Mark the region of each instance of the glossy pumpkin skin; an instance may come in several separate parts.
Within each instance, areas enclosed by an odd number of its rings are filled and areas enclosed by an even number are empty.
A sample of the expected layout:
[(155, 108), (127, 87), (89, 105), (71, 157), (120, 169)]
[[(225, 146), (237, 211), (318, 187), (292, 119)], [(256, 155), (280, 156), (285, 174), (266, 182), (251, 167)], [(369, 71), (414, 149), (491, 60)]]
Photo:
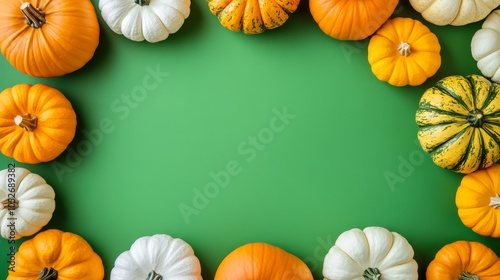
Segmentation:
[(329, 36), (339, 40), (362, 40), (367, 38), (376, 32), (389, 18), (393, 13), (399, 1), (397, 0), (365, 0), (361, 1), (357, 0), (309, 0), (309, 8), (313, 18), (323, 32)]
[(264, 279), (269, 280), (313, 280), (312, 274), (306, 264), (297, 257), (276, 246), (266, 243), (259, 242), (255, 243), (250, 243), (239, 247), (226, 256), (220, 264), (216, 272), (215, 280), (260, 280)]
[(33, 164), (51, 161), (63, 152), (74, 137), (76, 130), (76, 115), (69, 100), (58, 90), (47, 85), (41, 84), (30, 85), (26, 84), (19, 84), (0, 92), (0, 149), (3, 154), (14, 159), (19, 162)]
[(500, 164), (495, 164), (485, 169), (479, 170), (466, 175), (462, 178), (461, 183), (457, 189), (455, 201), (458, 209), (458, 214), (464, 225), (470, 228), (475, 232), (483, 236), (500, 237)]
[[(445, 280), (449, 279), (472, 280), (476, 279), (485, 280), (495, 280), (500, 279), (500, 260), (494, 252), (483, 244), (478, 242), (461, 241), (457, 241), (446, 245), (440, 249), (427, 267), (426, 276), (426, 280)], [(472, 278), (477, 275), (480, 278)]]
[(39, 279), (39, 275), (44, 268), (51, 268), (57, 272), (57, 279), (62, 280), (102, 280), (104, 277), (104, 267), (101, 259), (93, 250), (86, 240), (76, 234), (69, 232), (65, 232), (55, 229), (50, 229), (38, 233), (31, 239), (25, 241), (19, 246), (18, 251), (15, 255), (16, 264), (15, 271), (10, 271), (6, 280), (28, 280)]
[(388, 20), (376, 33), (370, 40), (368, 47), (368, 59), (372, 71), (377, 78), (394, 86), (417, 86), (423, 84), (427, 79), (435, 74), (441, 65), (440, 46), (437, 36), (430, 31), (426, 26), (419, 21), (409, 18), (403, 18), (399, 17)]
[[(24, 10), (35, 14), (37, 9), (44, 13), (45, 22), (38, 28), (32, 27), (26, 23), (26, 19), (21, 8), (23, 1), (17, 0), (5, 0), (0, 2), (0, 9), (3, 13), (0, 28), (0, 50), (7, 60), (17, 69), (21, 72), (31, 76), (48, 78), (68, 74), (81, 68), (92, 58), (99, 42), (99, 25), (95, 10), (90, 0), (31, 0), (31, 9)], [(34, 27), (39, 23), (33, 23)]]
[(211, 13), (217, 17), (222, 26), (232, 31), (237, 32), (241, 31), (246, 34), (258, 34), (270, 29), (274, 29), (280, 27), (287, 21), (289, 17), (298, 7), (300, 0), (207, 0), (208, 6)]
[(429, 153), (435, 164), (443, 168), (466, 174), (491, 166), (500, 159), (500, 120), (498, 116), (500, 109), (500, 85), (491, 82), (482, 76), (475, 75), (463, 76), (457, 75), (444, 78), (437, 82), (436, 85), (426, 90), (421, 98), (416, 115), (416, 122), (419, 127), (417, 136), (422, 148)]

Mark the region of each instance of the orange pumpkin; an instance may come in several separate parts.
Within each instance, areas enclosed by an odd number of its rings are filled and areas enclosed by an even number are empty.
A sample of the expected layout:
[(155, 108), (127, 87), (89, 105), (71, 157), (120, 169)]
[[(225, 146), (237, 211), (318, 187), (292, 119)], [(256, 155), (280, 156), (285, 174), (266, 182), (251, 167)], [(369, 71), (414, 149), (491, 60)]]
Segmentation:
[(20, 0), (1, 0), (0, 7), (2, 14), (2, 24), (0, 24), (0, 50), (7, 60), (17, 69), (21, 72), (36, 77), (48, 77), (61, 76), (79, 69), (85, 65), (93, 56), (98, 44), (100, 31), (96, 13), (92, 3), (88, 0), (31, 0), (31, 2), (24, 2)]
[(53, 160), (65, 150), (74, 137), (76, 130), (76, 115), (69, 100), (58, 90), (47, 85), (41, 84), (30, 85), (26, 84), (19, 84), (0, 92), (0, 149), (3, 154), (20, 162), (34, 164)]
[(76, 234), (69, 232), (65, 232), (55, 229), (51, 229), (38, 233), (33, 238), (23, 242), (15, 254), (15, 271), (9, 270), (7, 280), (59, 279), (60, 280), (102, 280), (104, 276), (104, 268), (101, 258), (93, 250), (86, 240)]
[(226, 256), (220, 264), (216, 272), (215, 280), (260, 280), (264, 279), (269, 280), (313, 280), (312, 274), (306, 264), (297, 257), (276, 246), (260, 242), (246, 244), (236, 249)]
[(309, 0), (309, 8), (313, 18), (323, 32), (329, 36), (341, 40), (360, 40), (365, 39), (371, 35), (386, 22), (393, 13), (399, 1), (397, 0), (365, 0), (361, 1), (345, 0)]
[(445, 280), (449, 279), (470, 280), (480, 279), (483, 280), (496, 280), (500, 279), (500, 260), (496, 254), (489, 248), (483, 244), (478, 242), (461, 241), (457, 241), (446, 245), (439, 250), (427, 268), (426, 275), (426, 280)]

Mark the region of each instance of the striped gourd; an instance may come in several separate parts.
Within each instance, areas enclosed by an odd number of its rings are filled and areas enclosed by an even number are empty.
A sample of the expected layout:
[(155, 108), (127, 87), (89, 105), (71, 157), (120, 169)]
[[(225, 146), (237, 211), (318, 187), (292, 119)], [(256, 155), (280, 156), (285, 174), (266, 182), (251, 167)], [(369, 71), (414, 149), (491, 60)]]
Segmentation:
[(468, 174), (478, 169), (488, 168), (500, 159), (500, 85), (491, 82), (482, 76), (473, 74), (468, 76), (455, 75), (444, 78), (437, 82), (436, 85), (426, 90), (421, 98), (416, 115), (416, 122), (418, 126), (418, 139), (423, 149), (428, 152), (436, 165), (460, 173)]

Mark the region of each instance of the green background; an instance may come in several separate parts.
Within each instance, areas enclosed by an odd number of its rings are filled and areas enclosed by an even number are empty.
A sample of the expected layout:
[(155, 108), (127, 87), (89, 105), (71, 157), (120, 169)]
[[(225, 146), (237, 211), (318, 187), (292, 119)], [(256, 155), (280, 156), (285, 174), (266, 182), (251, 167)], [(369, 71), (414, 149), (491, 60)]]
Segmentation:
[[(367, 59), (367, 40), (351, 42), (336, 40), (325, 35), (313, 21), (306, 0), (282, 27), (257, 35), (236, 33), (223, 28), (203, 0), (192, 1), (190, 15), (180, 31), (160, 43), (134, 42), (112, 32), (101, 18), (97, 0), (93, 0), (101, 26), (100, 43), (93, 59), (81, 69), (65, 76), (47, 79), (30, 77), (17, 71), (4, 58), (0, 58), (0, 88), (7, 88), (19, 83), (45, 83), (60, 89), (72, 103), (78, 117), (77, 135), (66, 152), (52, 162), (33, 165), (15, 163), (45, 178), (56, 192), (56, 208), (52, 220), (44, 229), (54, 228), (78, 234), (86, 239), (103, 260), (107, 280), (116, 257), (141, 236), (163, 233), (183, 239), (191, 245), (200, 260), (204, 279), (213, 279), (218, 263), (231, 251), (242, 244), (258, 241), (268, 242), (284, 249), (305, 261), (317, 279), (321, 279), (322, 261), (327, 251), (341, 233), (352, 228), (382, 226), (405, 236), (414, 249), (421, 279), (425, 279), (425, 269), (441, 246), (459, 240), (480, 241), (500, 254), (500, 243), (492, 238), (479, 236), (461, 223), (454, 202), (456, 189), (463, 175), (436, 167), (417, 143), (414, 117), (421, 94), (438, 80), (448, 75), (480, 73), (470, 53), (470, 40), (482, 22), (459, 27), (438, 27), (423, 20), (406, 1), (402, 1), (393, 15), (419, 19), (438, 36), (442, 49), (442, 65), (438, 73), (420, 87), (394, 87), (378, 80), (371, 72)], [(238, 164), (237, 173), (231, 176), (228, 185), (200, 198), (207, 184), (215, 182), (209, 174), (223, 172), (230, 164)], [(151, 69), (161, 72), (156, 86), (135, 100), (132, 94), (138, 90)], [(2, 253), (0, 279), (7, 276), (7, 256)], [(289, 113), (287, 123), (276, 122), (276, 111)], [(0, 166), (6, 167), (13, 159), (0, 155)], [(1, 239), (1, 253), (8, 251), (7, 240)], [(182, 214), (181, 207), (192, 207), (188, 216)], [(387, 182), (388, 175), (398, 176), (399, 181)], [(103, 121), (109, 125), (104, 132), (100, 127)]]

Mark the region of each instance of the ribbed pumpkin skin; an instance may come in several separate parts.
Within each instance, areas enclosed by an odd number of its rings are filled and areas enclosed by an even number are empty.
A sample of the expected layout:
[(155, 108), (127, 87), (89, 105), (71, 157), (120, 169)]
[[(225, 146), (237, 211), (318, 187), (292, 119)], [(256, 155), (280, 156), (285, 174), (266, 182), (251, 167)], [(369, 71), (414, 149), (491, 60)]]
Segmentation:
[(479, 276), (479, 280), (496, 280), (500, 279), (500, 260), (492, 250), (481, 243), (477, 242), (461, 241), (457, 241), (446, 245), (439, 250), (435, 257), (427, 267), (426, 276), (426, 280), (452, 280), (459, 279), (459, 275), (464, 272), (467, 272)]
[(435, 74), (441, 65), (440, 46), (437, 36), (430, 31), (426, 26), (419, 21), (409, 18), (403, 18), (399, 17), (388, 20), (371, 38), (368, 47), (368, 61), (375, 76), (380, 80), (395, 86), (417, 86), (423, 84), (427, 79)]
[(313, 18), (323, 32), (329, 36), (341, 40), (360, 40), (365, 39), (371, 35), (387, 21), (394, 11), (399, 1), (397, 0), (309, 0), (309, 8)]
[(16, 264), (15, 268), (15, 272), (10, 271), (7, 280), (28, 280), (39, 279), (38, 276), (43, 268), (54, 268), (58, 273), (57, 280), (102, 280), (104, 277), (104, 269), (101, 258), (96, 254), (88, 243), (80, 236), (70, 232), (65, 232), (54, 229), (50, 229), (39, 233), (33, 238), (23, 242), (15, 255)]
[(461, 76), (457, 75), (444, 78), (436, 83), (436, 85), (426, 90), (421, 98), (416, 115), (416, 122), (419, 127), (418, 132), (418, 139), (423, 149), (429, 153), (434, 163), (443, 168), (452, 170), (459, 173), (468, 174), (478, 169), (486, 168), (492, 165), (500, 159), (500, 119), (498, 115), (500, 111), (500, 86), (479, 75)]
[(241, 31), (246, 34), (259, 34), (269, 29), (273, 29), (282, 26), (288, 19), (290, 14), (296, 11), (301, 0), (207, 0), (210, 11), (218, 18), (221, 25), (230, 30), (236, 32)]
[(46, 23), (36, 29), (28, 26), (20, 7), (24, 0), (2, 0), (0, 4), (0, 9), (2, 13), (2, 24), (0, 24), (0, 50), (7, 60), (17, 69), (21, 72), (31, 76), (48, 78), (68, 74), (81, 68), (92, 58), (99, 42), (99, 26), (95, 10), (90, 0), (29, 0), (32, 6), (39, 9), (45, 13)]
[(215, 280), (307, 280), (313, 280), (312, 274), (307, 266), (302, 260), (278, 247), (265, 243), (250, 243), (242, 246), (236, 249), (226, 256), (220, 264), (216, 272)]
[[(20, 162), (34, 164), (53, 160), (65, 150), (74, 137), (76, 130), (76, 115), (69, 100), (58, 90), (47, 85), (41, 84), (30, 85), (28, 84), (18, 84), (11, 88), (6, 89), (0, 93), (0, 149), (3, 154)], [(38, 118), (37, 125), (35, 129), (31, 131), (27, 131), (16, 124), (15, 121), (16, 116), (20, 116), (28, 113)]]
[[(500, 165), (495, 164), (485, 169), (476, 171), (463, 177), (461, 183), (457, 189), (455, 201), (458, 209), (458, 214), (464, 225), (470, 228), (475, 232), (483, 236), (500, 237), (500, 210), (492, 206), (500, 207), (500, 180)], [(490, 205), (491, 201), (496, 204)]]

